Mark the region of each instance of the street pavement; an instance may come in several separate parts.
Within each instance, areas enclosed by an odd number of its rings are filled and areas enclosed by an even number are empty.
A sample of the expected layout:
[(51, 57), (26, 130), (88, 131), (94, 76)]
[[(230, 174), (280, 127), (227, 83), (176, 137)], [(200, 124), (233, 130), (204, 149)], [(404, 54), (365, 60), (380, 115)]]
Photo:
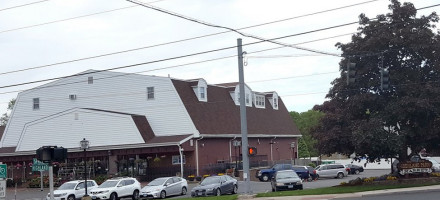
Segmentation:
[(363, 192), (340, 194), (313, 195), (296, 196), (276, 197), (268, 197), (258, 198), (258, 200), (335, 200), (333, 199), (342, 200), (396, 200), (394, 199), (403, 200), (412, 200), (416, 199), (431, 200), (436, 200), (440, 199), (440, 185), (434, 185), (432, 186), (418, 187), (395, 189), (379, 190)]
[[(304, 182), (304, 189), (320, 188), (324, 187), (328, 187), (338, 185), (343, 181), (347, 182), (352, 179), (359, 177), (365, 177), (378, 176), (389, 173), (389, 170), (366, 170), (358, 175), (350, 175), (341, 179), (328, 178), (326, 179), (323, 178), (316, 181), (310, 182)], [(39, 188), (18, 188), (15, 195), (15, 189), (11, 188), (7, 188), (7, 200), (38, 200), (45, 199), (49, 191), (46, 187), (42, 192)], [(251, 189), (253, 194), (260, 193), (271, 192), (270, 182), (251, 181)], [(238, 192), (243, 195), (244, 191), (244, 182), (239, 180), (239, 188)], [(189, 191), (194, 187), (197, 186), (197, 183), (189, 183), (188, 190)], [(177, 198), (190, 197), (190, 192), (186, 196), (176, 196), (170, 198)], [(146, 185), (146, 183), (142, 183), (142, 187)], [(126, 200), (131, 198), (125, 198)]]

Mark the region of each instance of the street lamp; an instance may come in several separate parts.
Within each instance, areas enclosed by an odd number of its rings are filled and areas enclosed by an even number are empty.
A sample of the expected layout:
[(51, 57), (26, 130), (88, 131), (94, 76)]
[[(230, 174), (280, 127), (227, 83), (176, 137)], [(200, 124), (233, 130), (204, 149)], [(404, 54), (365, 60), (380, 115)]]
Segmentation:
[(85, 171), (84, 169), (85, 175), (85, 183), (84, 181), (85, 187), (85, 193), (84, 197), (88, 197), (87, 188), (87, 166), (86, 155), (86, 151), (89, 147), (89, 141), (84, 138), (82, 138), (84, 139), (80, 141), (80, 148), (84, 150), (84, 161)]
[(290, 146), (292, 150), (293, 158), (293, 162), (295, 166), (296, 153), (295, 155), (295, 142), (292, 142)]

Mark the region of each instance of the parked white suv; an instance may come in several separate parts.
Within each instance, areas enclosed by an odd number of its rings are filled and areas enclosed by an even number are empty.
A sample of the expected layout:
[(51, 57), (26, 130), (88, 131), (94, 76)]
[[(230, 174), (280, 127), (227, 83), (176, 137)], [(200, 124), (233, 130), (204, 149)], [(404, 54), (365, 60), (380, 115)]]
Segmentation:
[(135, 178), (125, 177), (119, 177), (117, 178), (109, 179), (104, 182), (97, 188), (92, 189), (90, 192), (92, 199), (105, 199), (116, 200), (125, 197), (132, 197), (133, 200), (135, 200), (139, 199), (139, 193), (141, 189), (141, 185)]
[[(54, 191), (54, 199), (57, 200), (73, 200), (82, 198), (85, 194), (85, 189), (84, 180), (74, 180), (76, 181), (71, 181), (63, 183), (63, 184)], [(90, 194), (90, 190), (98, 187), (98, 184), (93, 180), (88, 180), (87, 183), (88, 194)], [(50, 198), (50, 194), (49, 192), (46, 199), (49, 200)]]
[(317, 175), (318, 178), (324, 177), (339, 178), (343, 178), (343, 177), (348, 175), (348, 171), (344, 165), (340, 164), (328, 164), (324, 165), (319, 165), (319, 166), (315, 168)]

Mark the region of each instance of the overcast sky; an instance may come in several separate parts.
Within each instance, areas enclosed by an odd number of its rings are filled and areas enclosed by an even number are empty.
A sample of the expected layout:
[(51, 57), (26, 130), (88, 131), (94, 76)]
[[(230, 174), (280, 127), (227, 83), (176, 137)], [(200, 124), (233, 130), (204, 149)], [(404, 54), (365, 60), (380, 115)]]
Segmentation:
[[(39, 0), (0, 0), (0, 73), (40, 66), (154, 45), (226, 31), (225, 29), (210, 27), (185, 20), (122, 0), (50, 0), (26, 6), (10, 9), (6, 8), (38, 1)], [(245, 69), (245, 80), (252, 90), (260, 92), (277, 91), (290, 111), (304, 112), (323, 102), (333, 80), (339, 76), (339, 65), (340, 57), (323, 55), (287, 47), (258, 53), (251, 52), (279, 47), (279, 45), (266, 42), (242, 47), (249, 55)], [(236, 29), (289, 18), (368, 1), (369, 0), (263, 0), (169, 0), (153, 1), (141, 0), (156, 7), (164, 9), (203, 21)], [(200, 52), (235, 46), (238, 38), (243, 38), (243, 44), (259, 41), (232, 32), (207, 37), (103, 57), (62, 64), (20, 72), (0, 75), (0, 87), (15, 84), (69, 75), (92, 69), (99, 70), (175, 57)], [(203, 78), (210, 84), (238, 81), (238, 65), (237, 56), (203, 63), (194, 63), (202, 61), (236, 55), (238, 49), (232, 48), (226, 50), (162, 62), (122, 69), (115, 71), (161, 76), (169, 76), (181, 79)], [(389, 0), (379, 0), (348, 8), (241, 30), (246, 33), (269, 39), (290, 35), (357, 21), (360, 13), (364, 13), (370, 18), (388, 12)], [(287, 44), (296, 44), (338, 35), (352, 33), (357, 30), (357, 24), (278, 40)], [(347, 36), (307, 43), (298, 46), (338, 54), (339, 50), (334, 47), (337, 42), (347, 43), (351, 37)], [(8, 101), (18, 95), (15, 91), (26, 90), (44, 83), (0, 89), (0, 114), (6, 111)], [(438, 0), (411, 0), (417, 8), (438, 4)], [(439, 6), (418, 12), (425, 15), (439, 10)], [(184, 64), (193, 63), (185, 66), (147, 72), (150, 70)], [(91, 14), (95, 15), (68, 20), (63, 20)], [(105, 11), (111, 11), (101, 14), (93, 14)], [(47, 23), (62, 20), (55, 23)]]

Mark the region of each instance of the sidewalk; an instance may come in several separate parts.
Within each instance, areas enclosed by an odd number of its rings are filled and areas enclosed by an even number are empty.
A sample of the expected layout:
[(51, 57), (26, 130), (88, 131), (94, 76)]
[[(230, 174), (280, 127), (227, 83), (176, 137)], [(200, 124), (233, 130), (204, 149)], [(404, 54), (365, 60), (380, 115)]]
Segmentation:
[(256, 198), (259, 200), (327, 200), (331, 199), (348, 198), (378, 195), (400, 193), (400, 194), (418, 192), (425, 191), (440, 190), (440, 185), (435, 185), (431, 186), (417, 187), (395, 189), (379, 190), (353, 193), (337, 194), (314, 195), (295, 196), (273, 197), (266, 197)]

